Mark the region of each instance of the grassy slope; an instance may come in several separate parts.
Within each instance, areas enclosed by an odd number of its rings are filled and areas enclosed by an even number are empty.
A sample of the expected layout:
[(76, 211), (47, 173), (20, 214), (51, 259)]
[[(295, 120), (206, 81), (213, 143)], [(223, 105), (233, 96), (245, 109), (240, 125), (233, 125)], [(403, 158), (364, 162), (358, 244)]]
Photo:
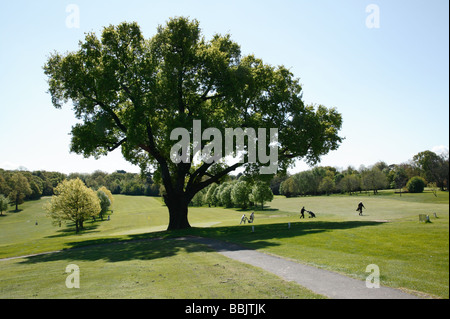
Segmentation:
[[(363, 279), (367, 276), (365, 269), (370, 263), (380, 266), (381, 284), (420, 291), (448, 299), (449, 276), (448, 269), (448, 193), (440, 193), (436, 199), (431, 193), (395, 195), (387, 191), (378, 196), (341, 196), (290, 198), (276, 197), (268, 209), (256, 212), (255, 232), (247, 225), (238, 225), (242, 211), (207, 207), (190, 209), (190, 222), (194, 229), (170, 234), (161, 231), (167, 226), (167, 210), (157, 198), (117, 196), (111, 220), (86, 224), (87, 230), (76, 236), (70, 227), (53, 227), (41, 207), (46, 199), (24, 204), (20, 213), (8, 212), (6, 217), (0, 217), (0, 258), (122, 240), (195, 234), (237, 242), (247, 246)], [(111, 245), (88, 247), (55, 255), (4, 261), (0, 270), (0, 297), (83, 297), (121, 297), (204, 298), (250, 297), (255, 298), (308, 298), (314, 296), (292, 284), (288, 284), (254, 268), (230, 261), (217, 254), (207, 254), (204, 247), (191, 247), (171, 240), (164, 244), (160, 241), (121, 244), (126, 257), (118, 258)], [(82, 286), (87, 289), (74, 290), (65, 288), (65, 265), (78, 262), (83, 274)], [(299, 211), (302, 205), (318, 214), (316, 219), (298, 220)], [(418, 223), (418, 213), (431, 214), (432, 224)], [(357, 216), (356, 205), (361, 199), (365, 205), (364, 216)], [(184, 284), (182, 290), (178, 289), (177, 281)], [(435, 219), (431, 212), (436, 212), (439, 218)], [(210, 290), (205, 292), (204, 286), (211, 286)], [(152, 294), (144, 287), (152, 287)], [(188, 276), (179, 275), (184, 270)], [(286, 229), (289, 221), (292, 228)], [(232, 294), (230, 287), (236, 290)]]

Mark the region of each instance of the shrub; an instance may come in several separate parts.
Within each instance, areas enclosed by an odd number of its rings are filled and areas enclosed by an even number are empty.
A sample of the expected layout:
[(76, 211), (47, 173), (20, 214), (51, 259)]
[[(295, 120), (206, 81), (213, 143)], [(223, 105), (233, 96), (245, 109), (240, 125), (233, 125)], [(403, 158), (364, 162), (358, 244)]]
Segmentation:
[(418, 176), (413, 176), (408, 182), (406, 186), (409, 192), (412, 193), (422, 193), (424, 190), (426, 183), (426, 182), (423, 178)]

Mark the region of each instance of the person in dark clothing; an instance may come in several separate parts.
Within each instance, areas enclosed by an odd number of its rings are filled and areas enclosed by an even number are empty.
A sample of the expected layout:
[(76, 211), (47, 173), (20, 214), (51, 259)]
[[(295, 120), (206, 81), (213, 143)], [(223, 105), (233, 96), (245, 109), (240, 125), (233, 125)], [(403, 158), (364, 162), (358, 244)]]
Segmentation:
[(306, 210), (305, 207), (303, 207), (300, 212), (301, 214), (300, 219), (303, 218), (304, 219), (305, 218), (304, 214)]
[(364, 207), (365, 210), (365, 207), (362, 202), (359, 202), (358, 206), (356, 210), (357, 211), (359, 211), (359, 216), (362, 216), (362, 211)]

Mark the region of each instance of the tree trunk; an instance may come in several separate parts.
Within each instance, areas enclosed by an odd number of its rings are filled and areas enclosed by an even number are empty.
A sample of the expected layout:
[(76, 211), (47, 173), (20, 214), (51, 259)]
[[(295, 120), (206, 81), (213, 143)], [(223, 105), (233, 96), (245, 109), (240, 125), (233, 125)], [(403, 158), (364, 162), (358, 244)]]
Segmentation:
[(175, 230), (186, 229), (191, 227), (188, 221), (188, 206), (189, 202), (184, 197), (186, 196), (172, 196), (164, 195), (164, 199), (169, 211), (169, 225), (167, 230)]

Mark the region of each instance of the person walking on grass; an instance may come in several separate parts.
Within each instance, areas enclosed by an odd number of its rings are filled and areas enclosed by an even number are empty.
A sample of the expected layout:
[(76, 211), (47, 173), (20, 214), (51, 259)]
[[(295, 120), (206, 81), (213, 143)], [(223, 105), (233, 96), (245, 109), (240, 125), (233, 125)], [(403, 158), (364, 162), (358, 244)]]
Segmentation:
[(304, 219), (305, 218), (304, 214), (306, 210), (304, 206), (303, 206), (300, 212), (301, 214), (300, 219), (303, 218)]
[(362, 202), (359, 202), (358, 206), (356, 210), (357, 211), (359, 211), (359, 216), (362, 216), (363, 207), (365, 210), (365, 207)]
[(252, 212), (249, 219), (248, 220), (249, 223), (253, 223), (254, 219), (254, 212)]

